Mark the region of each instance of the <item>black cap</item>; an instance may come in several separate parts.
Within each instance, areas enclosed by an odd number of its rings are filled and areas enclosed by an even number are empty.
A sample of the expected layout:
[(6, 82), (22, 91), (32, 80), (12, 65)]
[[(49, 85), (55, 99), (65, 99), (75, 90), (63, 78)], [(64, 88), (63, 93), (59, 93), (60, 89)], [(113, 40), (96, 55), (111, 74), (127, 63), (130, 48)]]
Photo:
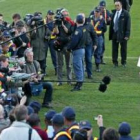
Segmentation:
[(92, 127), (91, 123), (88, 121), (81, 121), (79, 124), (80, 129), (85, 129), (90, 130)]
[(31, 106), (34, 110), (35, 113), (38, 113), (39, 112), (41, 108), (41, 104), (39, 102), (35, 101), (32, 102), (28, 105)]
[(50, 15), (54, 15), (54, 12), (52, 10), (48, 10), (47, 14)]
[(94, 11), (96, 12), (100, 12), (102, 10), (98, 7), (97, 8), (96, 6)]
[(98, 4), (102, 7), (106, 6), (106, 2), (104, 1), (102, 1)]
[(62, 112), (62, 115), (67, 119), (75, 119), (76, 115), (75, 110), (71, 107), (67, 106), (69, 107), (65, 107)]
[(76, 20), (77, 23), (82, 24), (84, 21), (84, 17), (81, 15), (77, 15)]
[(27, 106), (28, 111), (28, 115), (32, 115), (30, 114), (34, 113), (34, 109), (30, 106)]
[(127, 135), (131, 133), (131, 128), (130, 124), (129, 124), (126, 122), (122, 122), (119, 127), (119, 130), (118, 130), (121, 136), (122, 135)]
[(8, 31), (4, 31), (2, 35), (3, 37), (8, 38), (9, 37), (10, 39), (11, 36), (9, 32)]
[(51, 121), (51, 120), (56, 113), (56, 111), (55, 110), (51, 110), (45, 113), (45, 119)]
[(58, 113), (54, 115), (51, 121), (52, 121), (52, 124), (57, 125), (64, 125), (64, 119), (62, 115), (63, 114)]

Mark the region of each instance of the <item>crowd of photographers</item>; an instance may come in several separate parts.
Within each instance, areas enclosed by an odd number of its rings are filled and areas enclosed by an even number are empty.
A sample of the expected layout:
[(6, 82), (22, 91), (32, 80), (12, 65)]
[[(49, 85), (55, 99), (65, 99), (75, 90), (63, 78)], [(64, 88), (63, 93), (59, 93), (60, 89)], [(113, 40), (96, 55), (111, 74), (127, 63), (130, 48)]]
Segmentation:
[[(65, 59), (67, 83), (72, 86), (72, 65), (75, 75), (76, 83), (71, 91), (77, 91), (81, 89), (84, 79), (84, 73), (86, 70), (88, 79), (92, 79), (92, 75), (93, 71), (92, 66), (92, 56), (94, 56), (95, 64), (95, 71), (100, 73), (100, 64), (105, 64), (103, 57), (105, 49), (105, 34), (107, 27), (111, 23), (112, 13), (107, 10), (105, 1), (101, 1), (97, 7), (90, 13), (89, 17), (85, 17), (85, 13), (79, 13), (76, 17), (75, 21), (71, 20), (68, 10), (64, 8), (57, 9), (55, 13), (51, 10), (48, 10), (46, 17), (43, 19), (41, 12), (36, 12), (33, 14), (27, 14), (23, 21), (19, 13), (17, 13), (12, 16), (13, 22), (10, 24), (4, 20), (4, 16), (0, 13), (0, 89), (0, 129), (2, 132), (0, 135), (0, 140), (8, 140), (6, 139), (14, 140), (18, 139), (41, 140), (39, 139), (45, 140), (49, 139), (72, 140), (90, 140), (94, 139), (105, 140), (112, 140), (125, 139), (129, 140), (133, 139), (128, 135), (131, 131), (130, 125), (125, 122), (120, 125), (118, 133), (114, 128), (109, 128), (104, 131), (102, 115), (97, 116), (97, 123), (99, 127), (99, 138), (93, 137), (92, 134), (92, 125), (87, 121), (82, 121), (79, 123), (75, 123), (76, 115), (74, 109), (70, 107), (66, 107), (61, 114), (54, 111), (48, 111), (45, 115), (46, 132), (40, 128), (40, 119), (38, 115), (41, 107), (52, 108), (51, 104), (52, 100), (53, 89), (52, 84), (44, 79), (47, 73), (46, 69), (47, 65), (48, 49), (50, 51), (52, 62), (54, 69), (54, 73), (57, 77), (58, 81), (57, 85), (62, 87), (63, 79), (63, 71), (64, 59)], [(36, 95), (41, 93), (44, 88), (45, 92), (42, 104), (30, 100), (32, 95)], [(20, 131), (23, 131), (22, 135), (18, 136), (18, 131), (21, 135)], [(120, 1), (116, 1), (116, 3), (121, 5)], [(68, 126), (66, 130), (64, 125)]]

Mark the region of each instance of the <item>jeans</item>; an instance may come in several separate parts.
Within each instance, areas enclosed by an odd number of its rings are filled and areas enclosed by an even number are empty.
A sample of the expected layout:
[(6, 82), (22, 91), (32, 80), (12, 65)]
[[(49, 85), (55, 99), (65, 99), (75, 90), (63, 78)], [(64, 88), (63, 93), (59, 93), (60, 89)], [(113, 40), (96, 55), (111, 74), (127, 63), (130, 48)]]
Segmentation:
[(57, 66), (56, 53), (56, 52), (53, 45), (54, 44), (54, 40), (50, 40), (49, 43), (48, 41), (46, 46), (48, 46), (46, 50), (47, 50), (46, 52), (46, 56), (47, 58), (48, 49), (49, 48), (51, 56), (52, 62), (55, 69)]
[[(41, 82), (43, 86), (43, 89), (46, 89), (43, 101), (43, 104), (46, 104), (52, 101), (52, 100), (53, 87), (52, 84), (49, 82)], [(30, 84), (28, 83), (24, 85), (23, 89), (25, 93), (25, 95), (28, 96), (26, 97), (30, 99), (32, 95), (31, 90)]]
[(93, 51), (93, 47), (92, 43), (88, 45), (85, 47), (85, 61), (87, 74), (89, 76), (93, 75), (92, 74), (92, 57)]
[(73, 65), (74, 71), (76, 78), (76, 79), (78, 82), (82, 82), (84, 79), (84, 63), (85, 49), (78, 49), (76, 50), (75, 50), (72, 52), (73, 56)]
[(97, 48), (94, 53), (95, 61), (96, 64), (100, 64), (101, 62), (101, 58), (103, 47), (103, 36), (97, 36)]
[(45, 96), (44, 94), (43, 104), (46, 104), (52, 101), (53, 85), (52, 87), (52, 84), (49, 82), (42, 82), (43, 88), (44, 89), (46, 89)]

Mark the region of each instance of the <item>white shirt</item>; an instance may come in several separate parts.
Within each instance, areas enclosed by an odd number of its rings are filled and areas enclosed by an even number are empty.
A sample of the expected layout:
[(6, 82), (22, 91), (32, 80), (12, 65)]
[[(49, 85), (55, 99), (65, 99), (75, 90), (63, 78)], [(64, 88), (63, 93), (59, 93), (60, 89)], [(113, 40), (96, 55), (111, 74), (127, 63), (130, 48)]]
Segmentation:
[(54, 135), (54, 131), (53, 127), (49, 125), (47, 129), (47, 132), (48, 138), (53, 138)]
[(116, 11), (114, 18), (114, 23), (115, 23), (117, 15), (118, 12), (118, 18), (120, 17), (122, 10), (121, 8), (119, 11)]
[[(31, 127), (27, 124), (23, 122), (19, 122), (15, 121), (10, 127), (3, 130), (0, 135), (0, 140), (28, 140), (29, 134), (29, 130)], [(32, 129), (31, 140), (41, 140), (40, 136), (39, 135), (36, 131), (37, 130)]]

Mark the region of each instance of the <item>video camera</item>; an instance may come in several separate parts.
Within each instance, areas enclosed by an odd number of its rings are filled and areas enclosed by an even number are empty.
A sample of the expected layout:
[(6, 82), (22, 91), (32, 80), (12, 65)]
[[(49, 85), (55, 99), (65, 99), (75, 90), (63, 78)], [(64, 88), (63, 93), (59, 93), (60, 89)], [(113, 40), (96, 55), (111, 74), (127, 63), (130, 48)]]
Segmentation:
[(15, 37), (16, 31), (14, 27), (13, 28), (9, 27), (4, 27), (1, 31), (0, 29), (1, 33), (1, 37), (6, 38), (8, 38)]
[(42, 14), (40, 13), (37, 13), (33, 14), (26, 14), (25, 18), (24, 19), (25, 22), (27, 26), (34, 27), (34, 26), (43, 25), (43, 21)]
[(3, 32), (3, 31), (8, 29), (7, 28), (5, 25), (1, 24), (0, 25), (0, 31)]
[(59, 26), (63, 25), (62, 24), (63, 19), (64, 21), (64, 15), (62, 13), (63, 8), (60, 8), (56, 10), (56, 16), (54, 17), (55, 19), (55, 24)]

